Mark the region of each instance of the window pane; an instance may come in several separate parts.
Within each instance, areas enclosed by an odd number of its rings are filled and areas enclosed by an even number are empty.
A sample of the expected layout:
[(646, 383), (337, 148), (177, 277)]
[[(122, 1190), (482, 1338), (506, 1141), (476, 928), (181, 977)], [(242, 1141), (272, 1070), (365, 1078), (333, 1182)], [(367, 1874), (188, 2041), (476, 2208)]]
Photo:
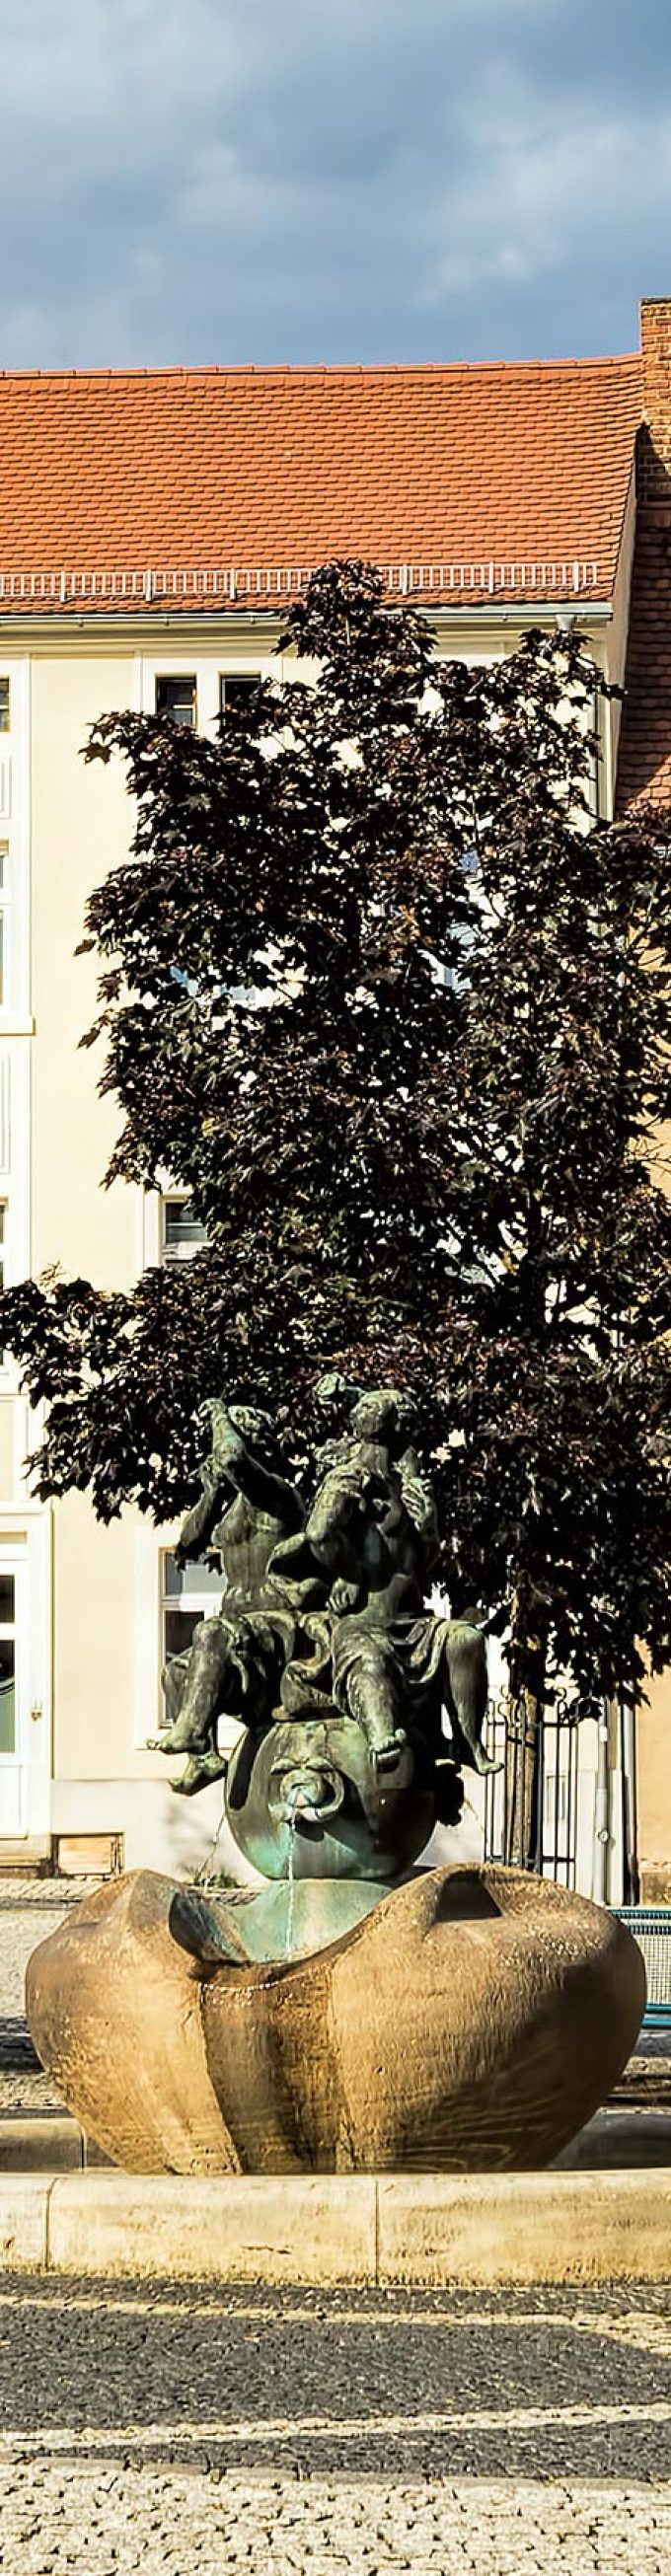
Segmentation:
[[(162, 1666), (173, 1657), (188, 1651), (196, 1628), (204, 1616), (208, 1616), (219, 1609), (222, 1593), (222, 1574), (218, 1568), (209, 1568), (196, 1563), (190, 1564), (184, 1569), (178, 1568), (172, 1551), (163, 1551)], [(160, 1726), (167, 1724), (165, 1697), (160, 1693)]]
[(180, 677), (170, 676), (158, 677), (156, 681), (156, 713), (170, 716), (174, 722), (184, 727), (194, 729), (196, 722), (196, 683), (194, 674)]
[(10, 686), (9, 679), (5, 677), (0, 677), (0, 731), (8, 731), (10, 726)]
[(15, 1649), (13, 1640), (0, 1639), (0, 1753), (10, 1754), (15, 1751), (16, 1743), (15, 1708)]
[(190, 1201), (166, 1198), (163, 1203), (163, 1253), (166, 1260), (174, 1260), (187, 1257), (206, 1241), (206, 1231), (199, 1219), (194, 1215)]
[(164, 1626), (164, 1660), (181, 1653), (190, 1646), (195, 1628), (204, 1614), (200, 1609), (189, 1611), (178, 1609), (166, 1611)]
[(211, 1596), (220, 1596), (222, 1591), (222, 1575), (220, 1569), (206, 1566), (197, 1562), (189, 1563), (186, 1568), (178, 1567), (175, 1557), (171, 1552), (166, 1551), (164, 1559), (164, 1587), (166, 1600), (172, 1606), (186, 1594), (191, 1605), (203, 1595), (203, 1614), (210, 1605)]
[(13, 1625), (15, 1617), (15, 1579), (13, 1575), (8, 1573), (0, 1573), (0, 1626)]
[(243, 713), (251, 692), (259, 686), (259, 674), (221, 674), (220, 679), (220, 708), (222, 715), (228, 712), (238, 712)]

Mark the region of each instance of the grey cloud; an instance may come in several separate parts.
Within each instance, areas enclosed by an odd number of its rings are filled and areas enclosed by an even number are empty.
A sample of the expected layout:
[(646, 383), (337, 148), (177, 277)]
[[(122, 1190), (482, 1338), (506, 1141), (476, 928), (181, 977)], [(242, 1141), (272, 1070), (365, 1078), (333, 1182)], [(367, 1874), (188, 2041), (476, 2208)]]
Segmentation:
[(658, 271), (671, 206), (671, 38), (666, 0), (647, 0), (634, 20), (626, 0), (74, 0), (0, 0), (2, 75), (0, 202), (5, 250), (0, 298), (0, 355), (4, 364), (91, 364), (495, 356), (632, 344), (637, 294), (671, 285)]

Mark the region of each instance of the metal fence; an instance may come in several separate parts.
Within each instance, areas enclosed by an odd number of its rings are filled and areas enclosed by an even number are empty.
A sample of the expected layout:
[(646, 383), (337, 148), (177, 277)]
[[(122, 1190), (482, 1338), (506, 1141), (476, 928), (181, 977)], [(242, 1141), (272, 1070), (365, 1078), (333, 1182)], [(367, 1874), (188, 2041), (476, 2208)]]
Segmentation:
[[(173, 606), (211, 608), (264, 600), (269, 608), (301, 596), (315, 565), (285, 566), (109, 566), (0, 572), (0, 608), (119, 607), (168, 602)], [(607, 598), (612, 583), (609, 568), (594, 559), (546, 560), (481, 561), (383, 565), (379, 567), (386, 592), (400, 598), (416, 596), (444, 605), (455, 599), (563, 599), (574, 596)]]
[(647, 2027), (671, 2028), (671, 1907), (623, 1906), (613, 1909), (634, 1935), (643, 1954), (647, 1981), (647, 2000), (644, 2020)]
[(574, 1889), (576, 1882), (578, 1804), (580, 1703), (569, 1704), (563, 1695), (544, 1713), (542, 1727), (530, 1726), (525, 1706), (514, 1709), (503, 1699), (491, 1705), (487, 1726), (487, 1750), (500, 1767), (486, 1779), (484, 1825), (484, 1857), (501, 1863), (508, 1860)]
[[(581, 1771), (581, 1719), (588, 1713), (579, 1700), (570, 1704), (561, 1696), (552, 1708), (546, 1708), (541, 1728), (531, 1727), (524, 1707), (513, 1709), (505, 1698), (491, 1704), (486, 1733), (487, 1750), (500, 1767), (485, 1780), (484, 1827), (484, 1859), (501, 1863), (511, 1861), (573, 1890), (577, 1884), (579, 1807), (582, 1782), (588, 1814), (593, 1813), (588, 1772)], [(643, 1953), (647, 1980), (646, 2028), (671, 2032), (671, 1907), (624, 1903), (611, 1909), (633, 1933)], [(637, 1883), (635, 1865), (627, 1867), (628, 1837), (625, 1829), (625, 1886)]]

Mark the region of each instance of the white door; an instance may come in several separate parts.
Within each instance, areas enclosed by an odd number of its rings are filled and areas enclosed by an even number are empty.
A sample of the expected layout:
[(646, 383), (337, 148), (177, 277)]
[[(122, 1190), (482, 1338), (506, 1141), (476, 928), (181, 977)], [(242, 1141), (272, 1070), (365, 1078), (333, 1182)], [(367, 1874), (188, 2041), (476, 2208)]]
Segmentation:
[(0, 1837), (18, 1838), (28, 1833), (29, 1733), (30, 1726), (28, 1668), (29, 1631), (28, 1622), (28, 1566), (25, 1546), (12, 1549), (5, 1544), (0, 1547)]

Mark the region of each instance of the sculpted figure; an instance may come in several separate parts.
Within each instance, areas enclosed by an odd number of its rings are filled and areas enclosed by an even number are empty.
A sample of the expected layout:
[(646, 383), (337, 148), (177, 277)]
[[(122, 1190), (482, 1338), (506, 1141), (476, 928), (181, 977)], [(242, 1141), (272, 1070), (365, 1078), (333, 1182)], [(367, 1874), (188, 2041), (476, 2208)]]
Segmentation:
[[(325, 1444), (319, 1454), (320, 1481), (300, 1539), (277, 1546), (272, 1567), (281, 1572), (288, 1593), (314, 1591), (317, 1569), (323, 1568), (331, 1626), (332, 1689), (335, 1705), (359, 1724), (377, 1769), (393, 1771), (402, 1753), (409, 1727), (419, 1728), (436, 1760), (444, 1751), (441, 1721), (443, 1707), (450, 1717), (456, 1761), (483, 1773), (492, 1767), (481, 1743), (488, 1688), (485, 1640), (476, 1624), (441, 1617), (424, 1606), (439, 1545), (434, 1495), (412, 1443), (414, 1411), (403, 1391), (389, 1387), (365, 1393), (350, 1389), (350, 1422), (345, 1434)], [(337, 1392), (338, 1380), (323, 1380), (324, 1393)]]
[(272, 1420), (258, 1411), (214, 1401), (204, 1409), (210, 1416), (211, 1450), (201, 1472), (202, 1495), (184, 1522), (175, 1554), (180, 1565), (195, 1557), (219, 1555), (224, 1580), (220, 1614), (200, 1621), (188, 1651), (168, 1662), (163, 1677), (169, 1723), (158, 1742), (165, 1753), (188, 1752), (191, 1757), (176, 1787), (183, 1794), (193, 1794), (211, 1779), (225, 1775), (227, 1758), (217, 1750), (217, 1729), (220, 1716), (242, 1717), (248, 1725), (265, 1720), (278, 1695), (281, 1677), (296, 1640), (296, 1617), (268, 1578), (268, 1564), (278, 1539), (299, 1528), (304, 1514), (297, 1491), (274, 1469), (275, 1437)]
[(378, 1769), (395, 1767), (406, 1739), (404, 1673), (398, 1650), (399, 1628), (421, 1611), (424, 1585), (437, 1545), (432, 1491), (421, 1475), (415, 1451), (408, 1444), (413, 1417), (403, 1394), (391, 1388), (355, 1399), (346, 1435), (325, 1445), (318, 1462), (322, 1472), (305, 1528), (305, 1538), (328, 1581), (332, 1631), (333, 1694), (337, 1706), (359, 1723)]

